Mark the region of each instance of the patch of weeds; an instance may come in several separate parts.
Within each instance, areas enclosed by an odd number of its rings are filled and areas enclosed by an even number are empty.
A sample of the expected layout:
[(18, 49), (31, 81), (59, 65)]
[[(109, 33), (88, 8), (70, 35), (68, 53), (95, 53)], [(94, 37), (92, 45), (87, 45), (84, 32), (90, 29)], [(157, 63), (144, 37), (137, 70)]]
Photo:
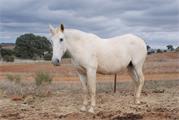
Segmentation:
[(52, 80), (52, 76), (50, 74), (46, 72), (40, 72), (42, 71), (38, 72), (35, 74), (35, 82), (37, 86), (40, 86), (44, 84), (51, 84)]
[(6, 75), (7, 80), (11, 81), (15, 80), (14, 79), (13, 75), (9, 74)]
[(8, 80), (17, 84), (20, 84), (21, 82), (21, 77), (22, 76), (18, 75), (7, 74), (6, 76), (7, 80)]
[(35, 79), (36, 89), (36, 95), (39, 96), (47, 96), (51, 93), (50, 90), (50, 86), (52, 82), (52, 78), (51, 74), (48, 73), (43, 71), (39, 71), (41, 72), (37, 72), (35, 75)]

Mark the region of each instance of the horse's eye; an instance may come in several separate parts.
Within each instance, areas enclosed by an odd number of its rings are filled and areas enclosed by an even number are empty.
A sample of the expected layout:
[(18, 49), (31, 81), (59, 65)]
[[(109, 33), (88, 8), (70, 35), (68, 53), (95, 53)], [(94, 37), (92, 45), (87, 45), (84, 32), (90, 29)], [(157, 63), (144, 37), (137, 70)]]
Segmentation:
[(60, 42), (64, 41), (63, 40), (63, 38), (60, 38)]

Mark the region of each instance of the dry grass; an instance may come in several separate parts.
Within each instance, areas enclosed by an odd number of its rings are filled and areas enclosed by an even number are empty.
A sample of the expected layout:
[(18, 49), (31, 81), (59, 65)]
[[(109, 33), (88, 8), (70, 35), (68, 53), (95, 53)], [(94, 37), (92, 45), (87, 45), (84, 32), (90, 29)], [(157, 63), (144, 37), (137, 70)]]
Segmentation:
[(46, 96), (51, 93), (50, 92), (51, 87), (50, 85), (52, 81), (52, 76), (49, 74), (45, 72), (37, 72), (35, 76), (33, 81), (21, 80), (21, 76), (17, 74), (7, 74), (6, 76), (7, 80), (1, 80), (0, 83), (0, 90), (2, 95), (5, 96), (19, 96), (24, 97), (30, 95), (42, 96)]
[[(22, 81), (19, 83), (18, 84), (11, 81), (3, 80), (1, 80), (0, 83), (0, 90), (2, 95), (3, 93), (3, 96), (20, 96), (25, 97), (29, 95), (36, 96), (44, 97), (64, 91), (64, 92), (68, 92), (77, 93), (81, 91), (82, 91), (81, 83), (79, 82), (62, 82), (54, 81), (50, 84), (46, 84), (39, 86), (36, 85), (35, 81)], [(164, 81), (166, 80), (160, 81), (153, 80), (149, 81), (146, 81), (143, 90), (152, 90), (156, 91), (158, 90), (162, 90), (166, 88), (170, 88), (172, 87), (179, 86), (179, 80), (170, 80)], [(108, 93), (108, 92), (112, 93), (113, 91), (113, 83), (112, 81), (110, 82), (98, 82), (97, 85), (97, 93)], [(117, 82), (117, 91), (133, 91), (133, 86), (132, 81), (127, 81), (129, 82)]]
[(7, 80), (8, 80), (17, 84), (19, 84), (21, 81), (21, 76), (17, 74), (6, 74), (6, 76)]
[(36, 73), (35, 76), (35, 82), (37, 86), (40, 86), (44, 84), (51, 84), (52, 80), (52, 77), (48, 72), (40, 71)]

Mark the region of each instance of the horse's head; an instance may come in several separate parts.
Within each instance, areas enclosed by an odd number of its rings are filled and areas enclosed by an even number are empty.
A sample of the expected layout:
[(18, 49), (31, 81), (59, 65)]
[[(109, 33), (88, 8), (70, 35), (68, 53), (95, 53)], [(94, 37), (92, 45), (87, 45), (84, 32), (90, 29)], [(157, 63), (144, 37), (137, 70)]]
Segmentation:
[(49, 24), (49, 28), (51, 35), (50, 39), (52, 46), (53, 50), (52, 63), (53, 64), (57, 66), (58, 65), (60, 65), (62, 56), (63, 56), (66, 50), (65, 43), (64, 44), (65, 40), (64, 33), (64, 27), (62, 23), (59, 27), (55, 28), (54, 28), (50, 25)]

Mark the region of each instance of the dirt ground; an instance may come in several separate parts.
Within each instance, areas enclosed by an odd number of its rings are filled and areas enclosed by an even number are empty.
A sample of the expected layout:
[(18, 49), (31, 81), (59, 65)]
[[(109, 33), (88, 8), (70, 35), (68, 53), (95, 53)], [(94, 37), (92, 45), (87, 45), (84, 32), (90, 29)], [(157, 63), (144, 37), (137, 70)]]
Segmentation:
[[(79, 82), (74, 82), (70, 84), (58, 82), (59, 83), (53, 83), (52, 85), (54, 89), (52, 93), (45, 97), (41, 97), (35, 96), (30, 95), (20, 99), (13, 100), (8, 97), (0, 97), (0, 119), (3, 120), (17, 120), (15, 119), (22, 120), (179, 120), (179, 80), (171, 80), (169, 81), (147, 81), (144, 87), (141, 98), (142, 103), (139, 105), (135, 105), (133, 102), (133, 94), (130, 82), (118, 82), (117, 87), (117, 92), (115, 93), (112, 92), (112, 88), (110, 83), (98, 82), (97, 87), (98, 85), (97, 94), (97, 100), (96, 113), (94, 114), (86, 113), (79, 110), (81, 106), (82, 100), (81, 88)], [(63, 86), (63, 88), (55, 88), (58, 84), (58, 86)]]
[[(146, 79), (143, 91), (142, 92), (141, 99), (142, 103), (139, 105), (135, 105), (133, 102), (133, 94), (132, 83), (126, 71), (124, 71), (118, 74), (117, 92), (113, 94), (113, 80), (114, 76), (108, 76), (98, 75), (97, 80), (97, 103), (96, 110), (95, 114), (86, 113), (79, 110), (81, 106), (82, 102), (81, 84), (80, 83), (74, 68), (70, 63), (69, 60), (64, 61), (64, 64), (60, 67), (55, 67), (50, 64), (50, 62), (46, 62), (24, 63), (26, 62), (4, 63), (0, 64), (0, 120), (179, 120), (179, 53), (169, 52), (170, 53), (153, 54), (148, 56), (144, 66), (145, 79)], [(31, 89), (31, 81), (33, 87), (34, 83), (33, 84), (34, 74), (39, 71), (47, 71), (51, 74), (53, 74), (54, 80), (50, 86), (43, 90), (48, 93), (44, 96), (39, 96), (33, 93), (27, 94), (21, 96), (13, 95), (13, 91), (17, 91), (24, 92), (32, 91), (36, 88)], [(17, 89), (13, 84), (9, 85), (10, 81), (7, 82), (6, 74), (20, 75), (21, 79), (25, 80), (21, 87)], [(10, 94), (6, 94), (9, 92)]]

